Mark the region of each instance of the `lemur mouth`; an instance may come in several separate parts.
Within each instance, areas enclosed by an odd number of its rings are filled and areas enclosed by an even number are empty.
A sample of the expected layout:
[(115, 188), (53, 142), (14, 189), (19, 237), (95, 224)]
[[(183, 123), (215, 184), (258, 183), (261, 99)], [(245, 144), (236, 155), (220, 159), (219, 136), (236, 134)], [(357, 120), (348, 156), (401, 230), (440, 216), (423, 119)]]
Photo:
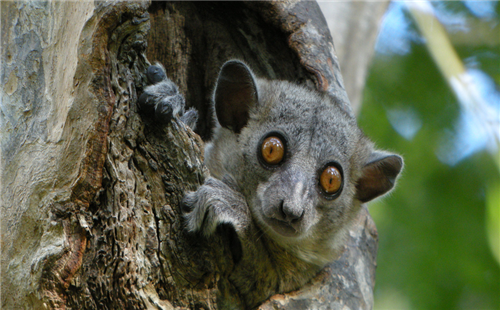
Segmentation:
[(272, 218), (267, 218), (265, 219), (268, 225), (276, 232), (281, 235), (285, 237), (296, 237), (299, 235), (299, 231), (292, 226), (291, 227), (290, 223)]

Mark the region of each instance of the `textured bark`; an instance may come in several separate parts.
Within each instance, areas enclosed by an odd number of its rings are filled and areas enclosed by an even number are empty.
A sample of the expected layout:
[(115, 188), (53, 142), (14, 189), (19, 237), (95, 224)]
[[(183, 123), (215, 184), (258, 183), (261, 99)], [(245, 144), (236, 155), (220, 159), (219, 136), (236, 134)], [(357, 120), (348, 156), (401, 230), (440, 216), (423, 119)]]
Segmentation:
[[(318, 6), (313, 2), (236, 3), (176, 2), (32, 2), (2, 2), (2, 169), (1, 173), (2, 243), (2, 307), (6, 309), (35, 308), (74, 309), (216, 309), (218, 297), (239, 300), (227, 279), (233, 265), (231, 243), (223, 233), (207, 241), (183, 231), (179, 205), (184, 191), (196, 189), (208, 175), (202, 161), (203, 143), (200, 137), (176, 119), (165, 128), (141, 118), (137, 112), (136, 102), (145, 84), (144, 73), (150, 61), (158, 60), (165, 65), (169, 77), (178, 84), (189, 105), (196, 106), (200, 112), (199, 134), (205, 139), (211, 135), (210, 96), (220, 65), (230, 58), (244, 59), (259, 76), (289, 80), (329, 92), (345, 110), (351, 111), (330, 36)], [(321, 307), (336, 309), (369, 309), (372, 303), (377, 238), (375, 226), (364, 208), (351, 231), (343, 256), (324, 270), (303, 289), (271, 298), (261, 309), (299, 309)]]

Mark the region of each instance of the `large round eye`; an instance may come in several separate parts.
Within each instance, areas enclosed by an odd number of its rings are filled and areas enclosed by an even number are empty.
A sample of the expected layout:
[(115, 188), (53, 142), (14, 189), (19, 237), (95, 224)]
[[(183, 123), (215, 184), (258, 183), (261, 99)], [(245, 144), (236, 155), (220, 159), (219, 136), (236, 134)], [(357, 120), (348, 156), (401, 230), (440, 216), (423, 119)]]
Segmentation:
[(285, 151), (283, 142), (278, 137), (274, 136), (270, 136), (263, 141), (261, 148), (262, 157), (267, 164), (274, 165), (279, 164), (282, 160), (284, 156)]
[(341, 173), (337, 167), (333, 166), (327, 166), (323, 171), (320, 176), (320, 185), (325, 194), (332, 195), (336, 193), (341, 189), (342, 183), (342, 177)]

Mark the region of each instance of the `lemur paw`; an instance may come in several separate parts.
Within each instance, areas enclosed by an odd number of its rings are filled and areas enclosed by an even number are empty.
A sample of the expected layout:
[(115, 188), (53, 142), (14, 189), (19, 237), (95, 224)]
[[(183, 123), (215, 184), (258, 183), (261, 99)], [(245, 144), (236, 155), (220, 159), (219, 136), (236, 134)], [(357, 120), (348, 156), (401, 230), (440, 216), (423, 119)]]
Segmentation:
[(210, 177), (205, 182), (196, 192), (191, 192), (187, 193), (183, 200), (183, 211), (186, 224), (186, 229), (191, 232), (201, 232), (204, 236), (209, 236), (214, 234), (218, 225), (224, 223), (230, 224), (234, 227), (235, 231), (239, 231), (245, 224), (248, 218), (246, 203), (244, 198), (240, 193), (236, 192), (223, 182), (219, 180)]
[(150, 66), (147, 70), (146, 76), (150, 85), (145, 88), (144, 93), (138, 98), (138, 106), (141, 113), (153, 118), (161, 124), (167, 124), (174, 117), (180, 116), (183, 121), (194, 130), (198, 115), (196, 110), (190, 109), (186, 114), (184, 113), (185, 101), (184, 97), (179, 92), (177, 85), (170, 80), (166, 75), (165, 71), (161, 64), (157, 63), (157, 64)]
[(160, 82), (166, 79), (167, 77), (164, 69), (160, 64), (156, 64), (148, 67), (146, 74), (149, 84), (155, 84)]
[(197, 121), (198, 119), (198, 111), (192, 107), (185, 112), (183, 116), (181, 116), (181, 121), (182, 121), (193, 130), (195, 130)]

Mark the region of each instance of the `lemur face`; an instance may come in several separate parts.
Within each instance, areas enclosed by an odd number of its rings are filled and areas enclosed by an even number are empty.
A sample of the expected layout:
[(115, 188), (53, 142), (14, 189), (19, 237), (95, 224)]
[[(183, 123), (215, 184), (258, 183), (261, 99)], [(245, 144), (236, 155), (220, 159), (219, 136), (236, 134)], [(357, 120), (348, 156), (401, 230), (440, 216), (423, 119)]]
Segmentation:
[(221, 127), (206, 158), (207, 166), (221, 176), (230, 173), (245, 196), (253, 217), (261, 229), (280, 243), (301, 243), (316, 238), (330, 238), (341, 230), (357, 211), (361, 202), (368, 201), (390, 190), (403, 163), (399, 156), (375, 151), (358, 127), (354, 118), (344, 111), (327, 95), (286, 82), (255, 79), (249, 68), (240, 61), (227, 62), (221, 71), (215, 95), (215, 106), (218, 120)]

